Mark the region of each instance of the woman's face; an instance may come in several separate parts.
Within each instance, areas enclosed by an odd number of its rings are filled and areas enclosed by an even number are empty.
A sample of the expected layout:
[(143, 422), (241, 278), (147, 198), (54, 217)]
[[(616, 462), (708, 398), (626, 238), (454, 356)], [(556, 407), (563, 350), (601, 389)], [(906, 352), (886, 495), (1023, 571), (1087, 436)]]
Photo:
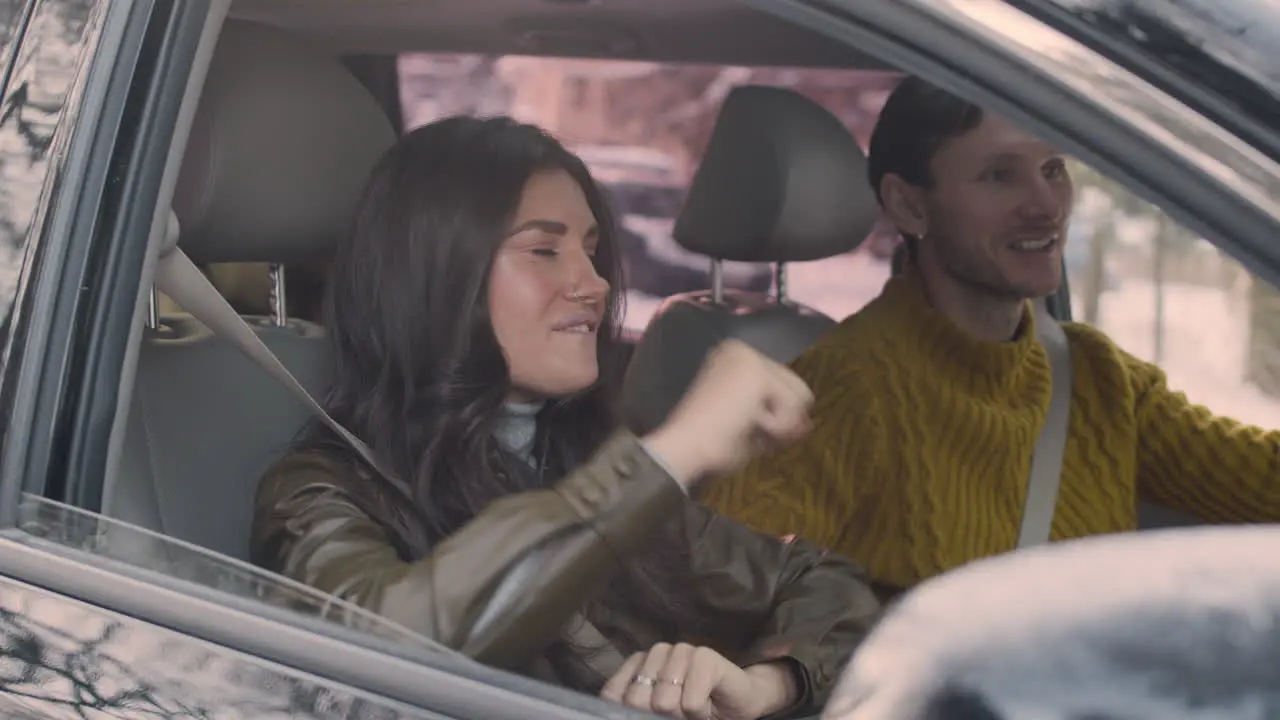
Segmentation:
[(599, 237), (597, 222), (578, 183), (563, 169), (536, 172), (527, 183), (513, 222), (494, 259), (489, 282), (489, 306), (493, 328), (510, 369), (514, 402), (568, 396), (590, 387), (598, 378), (597, 333), (605, 313), (609, 284), (597, 274), (593, 262)]

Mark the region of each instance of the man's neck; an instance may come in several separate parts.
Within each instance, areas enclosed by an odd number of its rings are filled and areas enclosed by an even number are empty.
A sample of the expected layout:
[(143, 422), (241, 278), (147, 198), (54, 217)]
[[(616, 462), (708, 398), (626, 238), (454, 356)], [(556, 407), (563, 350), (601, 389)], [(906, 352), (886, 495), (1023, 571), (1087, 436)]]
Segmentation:
[(923, 273), (925, 289), (931, 305), (964, 331), (981, 340), (992, 342), (1006, 342), (1013, 339), (1023, 319), (1024, 301), (1014, 298), (1000, 298), (941, 272), (927, 272)]

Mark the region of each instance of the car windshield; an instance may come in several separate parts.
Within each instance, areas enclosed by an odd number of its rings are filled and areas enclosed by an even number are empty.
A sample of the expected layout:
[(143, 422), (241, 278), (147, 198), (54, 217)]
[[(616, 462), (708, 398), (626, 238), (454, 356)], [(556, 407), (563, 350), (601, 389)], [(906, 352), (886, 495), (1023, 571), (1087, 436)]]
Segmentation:
[(20, 508), (19, 528), (27, 534), (59, 545), (160, 573), (221, 591), (283, 607), (352, 629), (395, 641), (442, 652), (452, 652), (443, 646), (369, 611), (300, 583), (205, 549), (131, 525), (26, 493)]
[(1280, 4), (1272, 0), (1006, 0), (1010, 3), (1074, 36), (1157, 85), (1205, 115), (1217, 121), (1280, 161), (1280, 145), (1273, 133), (1280, 125)]

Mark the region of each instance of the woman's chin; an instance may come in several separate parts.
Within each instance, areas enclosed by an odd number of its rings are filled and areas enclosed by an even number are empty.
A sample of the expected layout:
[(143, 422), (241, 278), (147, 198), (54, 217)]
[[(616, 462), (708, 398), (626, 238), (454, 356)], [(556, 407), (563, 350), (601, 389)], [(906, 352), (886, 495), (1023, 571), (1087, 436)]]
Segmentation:
[(542, 378), (538, 381), (519, 383), (513, 395), (527, 398), (526, 402), (538, 400), (557, 400), (579, 395), (591, 389), (597, 382), (599, 377), (598, 368), (593, 365), (589, 370), (585, 368), (580, 372), (559, 374), (555, 377)]

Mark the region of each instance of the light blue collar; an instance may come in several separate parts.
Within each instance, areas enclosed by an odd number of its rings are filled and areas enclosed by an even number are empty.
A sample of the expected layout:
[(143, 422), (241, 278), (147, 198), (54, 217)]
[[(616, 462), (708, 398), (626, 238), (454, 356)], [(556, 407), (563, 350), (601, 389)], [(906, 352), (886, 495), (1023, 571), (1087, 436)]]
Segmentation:
[(537, 431), (537, 415), (543, 407), (543, 402), (536, 403), (507, 403), (504, 407), (505, 413), (498, 421), (494, 430), (494, 437), (504, 449), (522, 459), (531, 466), (537, 466), (534, 455)]

